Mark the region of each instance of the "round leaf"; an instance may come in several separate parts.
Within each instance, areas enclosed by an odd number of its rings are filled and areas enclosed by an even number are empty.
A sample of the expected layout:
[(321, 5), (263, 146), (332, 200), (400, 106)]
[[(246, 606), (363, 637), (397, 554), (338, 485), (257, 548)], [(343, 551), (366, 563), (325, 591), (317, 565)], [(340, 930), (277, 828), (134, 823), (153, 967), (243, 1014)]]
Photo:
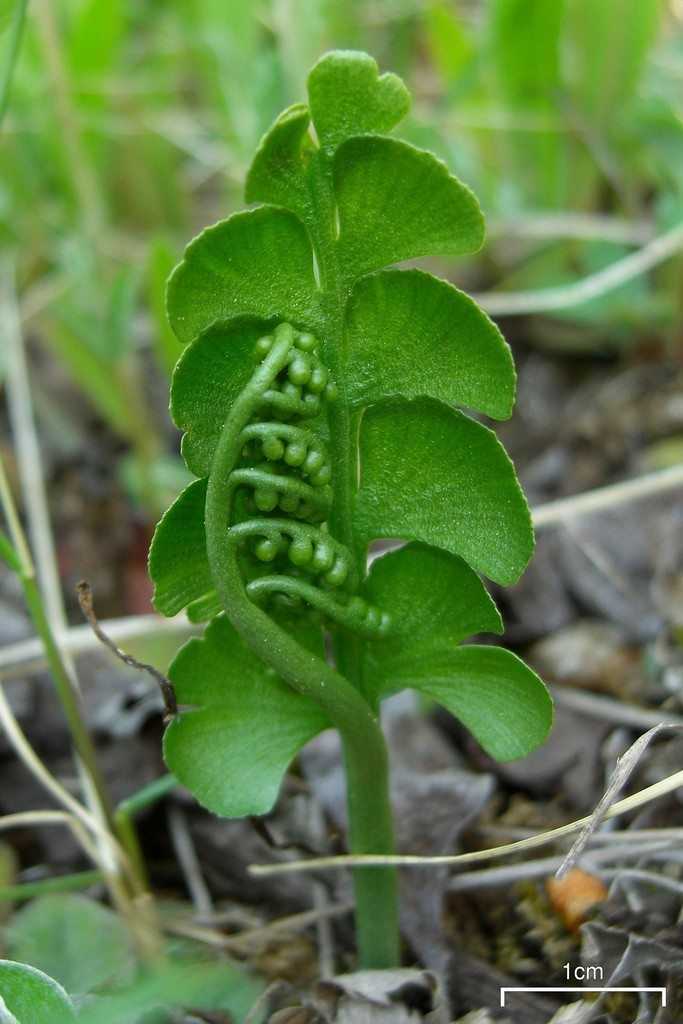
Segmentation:
[(269, 203), (295, 211), (305, 222), (312, 212), (310, 185), (306, 174), (313, 147), (313, 141), (308, 132), (310, 117), (307, 107), (296, 103), (281, 114), (263, 138), (255, 155), (247, 176), (245, 194), (247, 201)]
[[(34, 900), (14, 916), (8, 934), (10, 952), (14, 956), (49, 974), (73, 995), (81, 995), (95, 990), (107, 982), (121, 983), (133, 971), (133, 960), (129, 934), (116, 914), (94, 901), (78, 895), (55, 893)], [(98, 942), (93, 942), (93, 935), (98, 935)]]
[(392, 623), (387, 634), (368, 642), (363, 666), (364, 690), (377, 695), (394, 690), (396, 678), (418, 670), (426, 657), (452, 650), (463, 640), (478, 632), (503, 633), (503, 625), (498, 610), (479, 578), (462, 559), (440, 549), (413, 543), (374, 560), (364, 587), (364, 595), (368, 601), (390, 615)]
[(150, 576), (154, 584), (153, 603), (158, 612), (172, 617), (188, 605), (215, 593), (207, 556), (204, 517), (207, 480), (196, 480), (184, 490), (170, 507), (157, 525), (150, 548), (148, 567)]
[(414, 688), (439, 703), (464, 724), (488, 753), (497, 760), (506, 761), (524, 757), (546, 740), (552, 724), (552, 700), (541, 679), (513, 653), (498, 647), (469, 645), (432, 658), (426, 657), (422, 664), (394, 680), (399, 688)]
[(188, 468), (198, 477), (208, 476), (214, 451), (229, 410), (251, 377), (257, 365), (254, 350), (256, 340), (267, 333), (272, 324), (259, 320), (239, 319), (213, 325), (185, 350), (174, 371), (171, 395), (171, 410), (175, 424), (185, 432), (182, 443), (182, 453)]
[(447, 167), (432, 154), (401, 141), (383, 137), (365, 136), (348, 139), (335, 153), (333, 171), (340, 226), (339, 253), (348, 279), (354, 280), (368, 272), (405, 260), (428, 255), (446, 254), (457, 255), (478, 250), (483, 242), (484, 232), (483, 218), (476, 198), (470, 190), (449, 172)]
[(288, 211), (266, 206), (239, 213), (203, 231), (186, 249), (184, 258), (172, 274), (168, 284), (167, 301), (169, 319), (178, 338), (185, 343), (193, 340), (216, 321), (242, 316), (294, 321), (313, 328), (319, 321), (320, 310), (313, 269), (312, 251), (306, 231), (300, 220)]
[(5, 1010), (13, 1016), (17, 1024), (75, 1024), (76, 1019), (70, 1000), (61, 986), (51, 978), (36, 969), (25, 964), (0, 959), (0, 1015)]
[(377, 404), (366, 411), (360, 426), (360, 483), (355, 502), (354, 526), (366, 540), (391, 537), (418, 540), (460, 556), (477, 571), (504, 585), (517, 581), (533, 551), (533, 532), (527, 504), (517, 481), (511, 461), (492, 431), (464, 415), (428, 398), (410, 402), (396, 401)]
[(390, 131), (406, 114), (410, 106), (410, 95), (401, 79), (393, 73), (379, 75), (377, 63), (366, 53), (355, 51), (333, 51), (324, 55), (313, 68), (308, 79), (309, 103), (317, 134), (323, 148), (331, 150), (349, 136), (365, 133)]
[[(202, 639), (192, 638), (179, 652), (169, 672), (180, 705), (190, 705), (193, 709), (182, 712), (167, 728), (164, 739), (164, 756), (169, 769), (195, 796), (200, 803), (214, 813), (231, 818), (268, 813), (275, 802), (282, 779), (291, 761), (301, 747), (329, 724), (322, 710), (310, 699), (294, 691), (252, 654), (225, 617), (221, 615), (208, 626)], [(296, 634), (301, 641), (307, 632), (305, 621)], [(321, 634), (318, 628), (316, 640), (321, 644)]]
[(386, 271), (361, 279), (354, 289), (346, 312), (348, 397), (355, 405), (367, 405), (392, 396), (414, 397), (429, 396), (448, 403), (463, 405), (500, 419), (509, 417), (513, 406), (516, 378), (510, 349), (497, 327), (473, 300), (450, 284), (418, 270), (400, 271)]

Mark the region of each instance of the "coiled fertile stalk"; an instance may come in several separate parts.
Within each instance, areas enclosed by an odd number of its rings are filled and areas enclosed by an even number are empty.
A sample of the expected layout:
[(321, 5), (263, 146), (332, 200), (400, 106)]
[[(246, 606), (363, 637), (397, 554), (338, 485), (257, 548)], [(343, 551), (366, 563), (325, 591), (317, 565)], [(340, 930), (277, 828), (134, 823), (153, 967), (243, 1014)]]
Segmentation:
[(325, 446), (311, 424), (324, 410), (324, 404), (336, 400), (336, 389), (318, 355), (318, 341), (309, 333), (299, 332), (284, 322), (270, 335), (258, 339), (255, 348), (257, 366), (247, 388), (250, 398), (244, 409), (244, 424), (238, 426), (240, 455), (229, 475), (230, 504), (234, 508), (236, 492), (247, 490), (247, 509), (257, 516), (229, 525), (227, 544), (249, 551), (256, 562), (272, 566), (273, 574), (261, 575), (247, 584), (246, 591), (251, 600), (262, 605), (270, 601), (290, 608), (304, 604), (319, 611), (328, 620), (363, 635), (379, 635), (389, 628), (389, 617), (362, 599), (356, 592), (360, 582), (350, 552), (329, 533), (327, 522), (331, 501), (331, 467)]
[[(300, 602), (316, 611), (329, 621), (360, 633), (379, 634), (390, 625), (387, 616), (370, 607), (354, 592), (358, 585), (349, 551), (331, 535), (327, 523), (332, 496), (327, 456), (317, 430), (325, 404), (335, 400), (335, 390), (317, 356), (315, 340), (282, 323), (269, 338), (258, 341), (255, 370), (232, 404), (222, 428), (207, 481), (204, 517), (207, 558), (214, 586), (226, 615), (247, 646), (291, 688), (315, 701), (342, 737), (347, 775), (351, 849), (357, 852), (393, 851), (393, 828), (388, 798), (388, 758), (383, 736), (372, 707), (353, 683), (274, 620), (262, 603), (277, 601)], [(368, 966), (385, 966), (398, 962), (398, 933), (395, 871), (381, 868), (369, 875), (360, 875), (355, 881), (358, 903), (363, 910), (359, 924), (360, 946)], [(272, 574), (251, 576), (245, 587), (245, 562), (251, 560), (262, 572), (272, 568)]]

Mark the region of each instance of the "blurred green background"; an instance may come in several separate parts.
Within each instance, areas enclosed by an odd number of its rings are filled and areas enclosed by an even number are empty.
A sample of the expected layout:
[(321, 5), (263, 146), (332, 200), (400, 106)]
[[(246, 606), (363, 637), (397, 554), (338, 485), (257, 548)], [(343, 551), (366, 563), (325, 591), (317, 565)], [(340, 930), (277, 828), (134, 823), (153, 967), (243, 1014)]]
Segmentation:
[[(403, 137), (437, 152), (478, 194), (489, 223), (489, 240), (480, 255), (461, 264), (440, 260), (438, 271), (479, 293), (531, 291), (576, 283), (683, 223), (683, 3), (679, 0), (125, 0), (31, 0), (15, 63), (10, 60), (17, 28), (15, 0), (0, 0), (0, 67), (12, 72), (11, 92), (0, 135), (0, 279), (5, 303), (16, 301), (31, 359), (33, 390), (49, 471), (86, 462), (99, 477), (102, 504), (116, 493), (114, 518), (130, 516), (140, 525), (142, 549), (155, 518), (176, 492), (184, 474), (166, 411), (167, 382), (179, 349), (164, 316), (164, 281), (192, 234), (242, 205), (241, 183), (259, 138), (281, 108), (304, 97), (306, 72), (321, 53), (332, 47), (362, 48), (405, 78), (416, 99)], [(675, 356), (680, 348), (682, 285), (679, 254), (585, 303), (515, 320), (510, 337), (526, 346), (625, 359), (644, 349)]]

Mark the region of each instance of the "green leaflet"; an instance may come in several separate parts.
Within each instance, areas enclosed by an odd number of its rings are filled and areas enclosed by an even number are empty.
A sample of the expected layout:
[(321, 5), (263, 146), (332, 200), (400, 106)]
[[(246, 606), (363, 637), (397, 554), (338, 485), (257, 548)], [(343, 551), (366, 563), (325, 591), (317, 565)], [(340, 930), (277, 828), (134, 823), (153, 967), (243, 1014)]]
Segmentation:
[(448, 283), (417, 270), (405, 271), (387, 271), (363, 278), (353, 290), (347, 312), (347, 394), (351, 403), (358, 406), (369, 405), (385, 397), (401, 396), (409, 398), (429, 395), (442, 401), (472, 408), (499, 419), (509, 418), (514, 400), (515, 373), (510, 349), (496, 326), (472, 299)]
[(506, 586), (518, 580), (533, 551), (533, 532), (528, 508), (508, 456), (491, 430), (456, 411), (427, 398), (410, 402), (396, 401), (375, 405), (365, 412), (360, 429), (360, 482), (355, 501), (354, 521), (357, 532), (368, 541), (385, 536), (417, 540), (440, 547), (465, 559), (475, 570)]
[[(226, 418), (234, 402), (253, 374), (256, 364), (254, 350), (256, 339), (268, 335), (275, 324), (247, 318), (236, 318), (225, 323), (219, 321), (207, 330), (194, 342), (186, 347), (174, 371), (171, 393), (171, 412), (175, 423), (184, 433), (182, 441), (182, 454), (189, 469), (196, 475), (202, 477), (208, 476), (216, 446)], [(308, 419), (309, 426), (323, 439), (327, 433), (324, 418), (319, 416)]]
[(308, 131), (310, 123), (310, 114), (305, 104), (295, 104), (282, 112), (262, 141), (255, 155), (248, 173), (245, 188), (246, 202), (262, 202), (286, 207), (296, 213), (306, 223), (314, 216), (307, 173), (314, 150), (313, 142)]
[(541, 679), (513, 653), (503, 648), (474, 645), (469, 645), (444, 654), (425, 658), (419, 668), (395, 677), (396, 688), (409, 687), (418, 690), (442, 705), (468, 728), (487, 752), (497, 760), (505, 761), (523, 757), (546, 740), (552, 724), (552, 701)]
[(502, 632), (502, 624), (498, 611), (476, 574), (459, 558), (423, 545), (411, 544), (374, 561), (363, 591), (370, 600), (390, 613), (393, 627), (387, 635), (367, 643), (363, 666), (364, 692), (375, 699), (409, 686), (439, 702), (466, 725), (488, 753), (502, 761), (524, 756), (545, 739), (552, 720), (552, 706), (547, 690), (539, 677), (510, 652), (496, 647), (470, 646), (458, 649), (460, 642), (478, 632)]
[(254, 369), (254, 344), (259, 337), (267, 334), (270, 325), (264, 321), (237, 318), (225, 324), (218, 322), (211, 327), (195, 342), (186, 348), (174, 371), (171, 395), (171, 413), (178, 428), (185, 431), (182, 444), (182, 454), (189, 469), (199, 478), (209, 474), (212, 455), (226, 417), (234, 401), (248, 381)]
[(367, 136), (349, 139), (335, 153), (333, 168), (335, 191), (340, 221), (339, 254), (348, 280), (356, 280), (361, 274), (408, 259), (434, 254), (458, 255), (479, 249), (484, 239), (484, 222), (478, 203), (470, 190), (450, 174), (446, 166), (430, 153), (394, 139)]
[[(154, 583), (153, 603), (157, 611), (166, 616), (176, 615), (185, 608), (190, 621), (197, 623), (210, 619), (222, 610), (215, 590), (207, 556), (204, 523), (204, 506), (206, 497), (207, 479), (203, 478), (195, 481), (185, 488), (157, 525), (150, 549), (148, 563), (149, 573)], [(253, 568), (246, 565), (246, 575), (254, 576)]]
[(189, 621), (193, 623), (200, 623), (210, 620), (221, 612), (222, 606), (215, 590), (211, 590), (201, 597), (188, 604), (186, 610)]
[(401, 79), (391, 72), (379, 76), (377, 64), (369, 55), (352, 51), (336, 51), (323, 56), (313, 68), (308, 79), (309, 102), (319, 141), (325, 149), (332, 151), (347, 137), (369, 133), (381, 133), (389, 131), (406, 115), (410, 106), (410, 95)]
[[(202, 639), (192, 638), (179, 652), (169, 671), (179, 705), (190, 705), (193, 709), (182, 712), (167, 729), (164, 740), (164, 755), (168, 767), (205, 807), (214, 813), (228, 817), (240, 817), (267, 813), (275, 802), (281, 781), (291, 761), (301, 747), (329, 724), (324, 714), (313, 701), (297, 693), (279, 679), (245, 646), (225, 616), (219, 616), (208, 626)], [(297, 638), (320, 652), (322, 639), (319, 629), (313, 634), (302, 621), (297, 628)]]
[[(358, 87), (351, 54), (329, 55), (318, 63), (309, 81), (309, 89), (318, 88), (317, 105), (311, 92), (311, 107), (317, 133), (331, 157), (337, 211), (320, 211), (310, 173), (316, 156), (308, 130), (311, 114), (299, 103), (281, 114), (262, 142), (247, 177), (246, 200), (278, 204), (295, 211), (316, 238), (316, 221), (324, 215), (330, 218), (327, 228), (334, 235), (339, 228), (337, 245), (347, 281), (352, 282), (365, 272), (404, 260), (434, 253), (458, 254), (478, 249), (483, 241), (483, 220), (475, 196), (431, 154), (400, 141), (362, 133), (392, 127), (405, 111), (400, 104), (387, 108), (382, 114), (363, 93), (374, 91), (366, 79), (366, 71), (377, 82), (376, 62), (355, 54), (363, 87)], [(335, 129), (325, 123), (321, 95), (333, 94)], [(395, 76), (381, 76), (391, 94)], [(351, 118), (351, 103), (360, 103)]]
[(167, 295), (168, 314), (172, 326), (181, 342), (191, 341), (216, 321), (239, 316), (286, 319), (312, 324), (319, 322), (320, 313), (315, 288), (312, 253), (306, 232), (300, 221), (286, 210), (265, 207), (237, 214), (203, 231), (187, 248), (183, 262), (176, 268), (169, 281)]
[(476, 573), (461, 559), (442, 550), (421, 544), (411, 543), (374, 561), (363, 589), (368, 600), (391, 614), (391, 628), (385, 636), (370, 641), (366, 647), (363, 672), (365, 691), (385, 695), (395, 689), (395, 677), (417, 670), (426, 656), (451, 650), (469, 636), (483, 632), (503, 633), (503, 624), (497, 608)]
[(70, 1000), (60, 985), (42, 972), (24, 964), (0, 959), (0, 1020), (4, 1009), (11, 1013), (17, 1024), (75, 1024), (76, 1018)]
[[(331, 220), (327, 228), (336, 235), (335, 244), (347, 281), (352, 283), (365, 273), (404, 260), (432, 254), (460, 254), (478, 250), (484, 239), (483, 217), (474, 195), (433, 154), (396, 139), (368, 135), (352, 137), (341, 144), (331, 159), (336, 208), (337, 225)], [(299, 104), (285, 112), (262, 141), (247, 178), (246, 199), (287, 206), (298, 214), (316, 236), (316, 218), (321, 215), (312, 197), (310, 174), (314, 153), (308, 132), (309, 114)]]
[(162, 518), (157, 526), (150, 550), (148, 568), (155, 585), (153, 601), (156, 609), (163, 615), (172, 616), (212, 592), (214, 588), (206, 552), (206, 541), (204, 527), (204, 507), (206, 495), (206, 479), (201, 479), (193, 482), (183, 491)]

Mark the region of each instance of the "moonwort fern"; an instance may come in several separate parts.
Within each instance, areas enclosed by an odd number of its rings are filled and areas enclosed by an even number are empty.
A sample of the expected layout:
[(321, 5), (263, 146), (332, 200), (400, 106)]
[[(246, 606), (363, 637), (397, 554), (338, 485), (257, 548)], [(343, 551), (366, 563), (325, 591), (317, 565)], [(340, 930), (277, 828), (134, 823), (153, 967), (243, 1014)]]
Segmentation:
[[(386, 135), (406, 113), (410, 99), (402, 82), (361, 52), (332, 52), (320, 59), (308, 78), (309, 102), (286, 109), (264, 138), (248, 173), (246, 200), (259, 204), (206, 230), (191, 243), (168, 285), (169, 321), (186, 348), (174, 372), (171, 413), (184, 433), (182, 455), (197, 479), (179, 497), (157, 527), (150, 558), (157, 609), (170, 616), (185, 608), (193, 621), (210, 620), (204, 635), (183, 646), (169, 671), (183, 712), (166, 729), (165, 754), (169, 767), (208, 809), (230, 818), (269, 811), (289, 763), (304, 744), (328, 726), (340, 730), (345, 756), (351, 850), (388, 854), (393, 848), (386, 751), (377, 713), (382, 698), (408, 686), (437, 701), (459, 718), (495, 759), (522, 757), (545, 738), (551, 721), (551, 703), (541, 680), (513, 654), (496, 646), (459, 645), (473, 633), (502, 631), (500, 616), (479, 575), (510, 585), (520, 576), (533, 550), (530, 516), (510, 460), (490, 429), (459, 410), (461, 406), (502, 420), (511, 413), (516, 378), (510, 352), (497, 328), (462, 291), (418, 269), (383, 269), (418, 256), (474, 252), (483, 242), (483, 219), (475, 198), (434, 156)], [(366, 966), (392, 965), (399, 958), (395, 878), (390, 868), (355, 871), (356, 911), (360, 958)], [(408, 541), (367, 568), (368, 545), (380, 537)]]

